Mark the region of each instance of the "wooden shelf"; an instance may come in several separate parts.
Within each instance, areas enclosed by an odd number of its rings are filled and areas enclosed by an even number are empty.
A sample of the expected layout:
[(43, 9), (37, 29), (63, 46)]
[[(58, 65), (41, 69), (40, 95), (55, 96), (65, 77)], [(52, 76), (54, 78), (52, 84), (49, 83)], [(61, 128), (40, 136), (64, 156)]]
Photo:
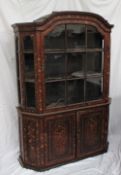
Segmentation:
[(105, 50), (101, 48), (80, 48), (82, 49), (74, 48), (68, 48), (66, 49), (45, 49), (45, 54), (54, 53), (79, 53), (83, 52), (81, 53), (86, 52), (101, 52)]
[(25, 78), (25, 82), (34, 83), (35, 83), (35, 79)]

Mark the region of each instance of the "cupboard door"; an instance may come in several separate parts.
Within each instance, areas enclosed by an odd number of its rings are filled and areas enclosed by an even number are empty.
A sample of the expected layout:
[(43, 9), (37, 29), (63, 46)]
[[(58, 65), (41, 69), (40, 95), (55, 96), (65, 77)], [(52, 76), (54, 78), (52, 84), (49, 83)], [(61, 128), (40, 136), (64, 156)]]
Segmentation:
[(95, 108), (90, 110), (78, 112), (77, 119), (78, 126), (77, 142), (77, 157), (87, 157), (85, 156), (96, 154), (96, 152), (100, 151), (105, 149), (107, 143), (106, 142), (108, 127), (107, 129), (108, 115), (108, 108), (103, 108), (103, 107), (101, 108)]
[(62, 114), (53, 116), (49, 116), (46, 120), (46, 131), (47, 131), (45, 135), (46, 135), (46, 157), (45, 155), (46, 166), (53, 165), (57, 163), (63, 163), (67, 161), (72, 160), (75, 158), (75, 113), (68, 113), (64, 114), (64, 113)]

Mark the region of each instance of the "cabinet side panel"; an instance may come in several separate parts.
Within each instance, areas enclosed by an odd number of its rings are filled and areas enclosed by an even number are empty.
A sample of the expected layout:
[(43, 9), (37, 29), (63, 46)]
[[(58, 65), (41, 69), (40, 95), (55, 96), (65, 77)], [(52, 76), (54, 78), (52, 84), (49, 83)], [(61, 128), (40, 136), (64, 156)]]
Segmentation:
[(19, 135), (20, 149), (20, 156), (23, 161), (24, 159), (24, 150), (23, 137), (23, 127), (22, 116), (20, 112), (18, 112), (18, 115), (19, 119), (18, 117), (19, 121), (18, 119), (19, 123)]
[(104, 39), (105, 43), (104, 48), (104, 59), (105, 57), (104, 62), (104, 82), (103, 87), (104, 85), (103, 89), (104, 87), (104, 98), (107, 98), (109, 95), (109, 87), (110, 73), (110, 33), (106, 33)]
[(21, 156), (23, 163), (23, 164), (28, 165), (34, 167), (43, 167), (44, 165), (44, 145), (43, 128), (43, 121), (44, 120), (35, 118), (29, 117), (24, 115), (20, 120), (20, 133), (21, 139), (20, 137), (21, 143), (20, 141), (21, 147)]
[(103, 145), (105, 145), (107, 143), (108, 133), (109, 117), (109, 106), (105, 107), (104, 108), (104, 112), (103, 125), (103, 132), (102, 137)]

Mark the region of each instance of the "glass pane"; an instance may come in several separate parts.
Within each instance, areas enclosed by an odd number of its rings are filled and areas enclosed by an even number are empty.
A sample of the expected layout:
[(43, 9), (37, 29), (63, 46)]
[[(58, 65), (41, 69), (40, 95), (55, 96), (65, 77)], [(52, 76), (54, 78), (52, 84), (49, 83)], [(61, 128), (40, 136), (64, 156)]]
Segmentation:
[(48, 49), (60, 49), (65, 48), (65, 25), (60, 25), (55, 28), (55, 29), (48, 33), (48, 34), (45, 38), (45, 48)]
[(67, 81), (67, 103), (70, 104), (82, 102), (84, 101), (84, 80), (70, 80), (72, 81)]
[(103, 38), (101, 34), (101, 33), (98, 32), (96, 28), (97, 27), (91, 26), (87, 26), (87, 48), (102, 48), (102, 45), (103, 41), (102, 43)]
[(64, 105), (65, 101), (65, 82), (55, 82), (51, 83), (47, 83), (46, 86), (46, 106), (49, 107), (53, 107), (60, 106)]
[(46, 55), (45, 66), (45, 73), (46, 79), (60, 79), (64, 77), (65, 75), (65, 58), (64, 54), (48, 54)]
[(35, 85), (36, 84), (27, 82), (26, 84), (25, 82), (26, 96), (26, 105), (29, 107), (35, 107)]
[(33, 50), (33, 40), (32, 36), (25, 36), (24, 39), (24, 50)]
[(102, 78), (90, 78), (86, 80), (86, 101), (100, 99), (102, 97), (103, 89)]
[(84, 48), (85, 46), (85, 25), (77, 24), (68, 24), (67, 27), (67, 42), (68, 48)]
[(84, 74), (84, 64), (85, 54), (83, 53), (70, 53), (68, 54), (67, 65), (67, 73), (68, 77), (76, 77), (74, 78), (82, 77)]
[(32, 54), (24, 54), (25, 64), (25, 77), (28, 78), (34, 78), (34, 55)]
[(88, 52), (87, 55), (86, 67), (87, 71), (87, 75), (97, 74), (95, 75), (97, 75), (101, 73), (102, 71), (102, 52)]

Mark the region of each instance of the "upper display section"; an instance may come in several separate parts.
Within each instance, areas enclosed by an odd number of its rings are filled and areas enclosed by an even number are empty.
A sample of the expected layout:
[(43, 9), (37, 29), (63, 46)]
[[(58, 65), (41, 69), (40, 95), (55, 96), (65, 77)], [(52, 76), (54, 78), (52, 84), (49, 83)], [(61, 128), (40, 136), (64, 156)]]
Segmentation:
[(71, 23), (65, 24), (58, 25), (44, 37), (44, 47), (45, 63), (44, 61), (45, 68), (44, 73), (45, 71), (45, 78), (46, 84), (45, 82), (46, 96), (45, 94), (46, 100), (45, 99), (47, 108), (58, 107), (63, 106), (67, 106), (71, 104), (83, 103), (87, 101), (101, 100), (103, 97), (103, 78), (104, 80), (103, 67), (104, 58), (103, 54), (104, 44), (104, 39), (103, 37), (94, 26), (90, 25), (82, 24)]
[(109, 87), (110, 65), (110, 34), (112, 26), (102, 17), (93, 13), (69, 11), (63, 11), (61, 12), (54, 12), (49, 15), (40, 18), (32, 22), (14, 24), (13, 27), (15, 32), (17, 53), (18, 75), (18, 86), (20, 93), (20, 105), (23, 109), (42, 112), (47, 111), (53, 111), (55, 107), (57, 110), (61, 109), (71, 109), (71, 108), (97, 104), (109, 101)]

